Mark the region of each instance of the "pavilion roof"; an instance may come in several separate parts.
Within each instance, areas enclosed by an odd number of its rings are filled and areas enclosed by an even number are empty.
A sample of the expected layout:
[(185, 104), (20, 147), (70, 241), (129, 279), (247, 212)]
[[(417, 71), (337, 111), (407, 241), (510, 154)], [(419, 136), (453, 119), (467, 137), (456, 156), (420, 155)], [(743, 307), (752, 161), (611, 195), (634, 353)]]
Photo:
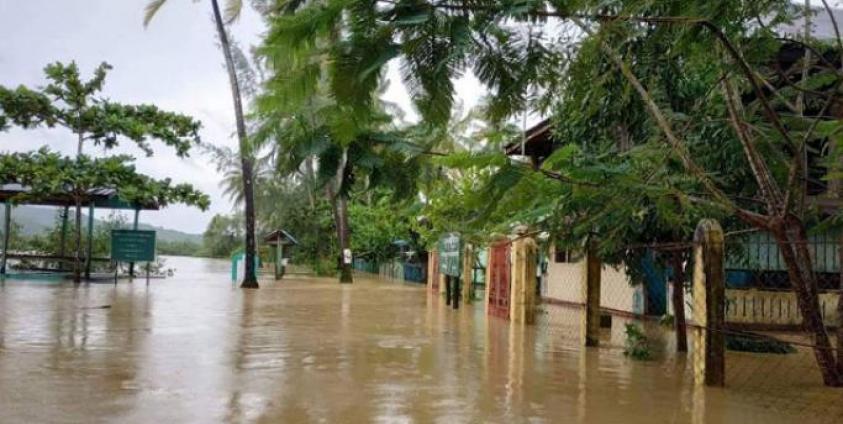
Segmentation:
[(264, 238), (264, 242), (271, 245), (275, 245), (279, 244), (286, 245), (299, 245), (298, 241), (291, 235), (283, 229), (278, 229), (267, 234)]
[[(97, 188), (89, 191), (87, 198), (82, 201), (83, 205), (90, 205), (91, 201), (98, 208), (117, 209), (146, 210), (157, 210), (161, 208), (157, 202), (141, 203), (128, 202), (120, 199), (118, 190), (111, 188)], [(19, 199), (18, 203), (32, 205), (63, 206), (75, 206), (75, 200), (68, 194), (62, 194), (60, 193), (44, 197)], [(0, 184), (0, 202), (6, 202), (14, 197), (27, 194), (30, 190), (29, 188), (20, 184), (14, 183), (12, 184)]]

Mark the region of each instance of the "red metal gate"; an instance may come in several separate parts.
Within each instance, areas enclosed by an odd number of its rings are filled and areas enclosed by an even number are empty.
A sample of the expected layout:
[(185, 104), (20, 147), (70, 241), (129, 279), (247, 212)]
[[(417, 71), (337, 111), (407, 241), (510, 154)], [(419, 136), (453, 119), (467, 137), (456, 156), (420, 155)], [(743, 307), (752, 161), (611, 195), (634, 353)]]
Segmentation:
[(488, 297), (489, 301), (489, 314), (509, 320), (510, 292), (510, 242), (504, 242), (492, 246), (491, 253), (488, 264), (490, 286), (488, 287), (489, 293)]
[(438, 252), (431, 252), (431, 256), (430, 260), (432, 261), (432, 271), (430, 277), (431, 281), (430, 286), (431, 291), (438, 293), (439, 291), (439, 282), (440, 278), (439, 267), (439, 256)]

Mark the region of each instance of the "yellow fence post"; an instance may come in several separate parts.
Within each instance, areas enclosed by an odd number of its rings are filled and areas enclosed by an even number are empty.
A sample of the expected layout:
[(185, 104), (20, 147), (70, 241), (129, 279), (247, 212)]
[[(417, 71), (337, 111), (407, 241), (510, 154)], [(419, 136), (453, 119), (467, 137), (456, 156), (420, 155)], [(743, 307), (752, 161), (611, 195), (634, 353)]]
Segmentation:
[(486, 248), (486, 254), (487, 262), (486, 271), (484, 274), (485, 279), (484, 292), (484, 310), (486, 318), (490, 314), (489, 307), (491, 280), (492, 250), (491, 245)]
[(463, 250), (462, 289), (461, 299), (465, 303), (472, 303), (473, 299), (473, 280), (474, 256), (474, 249), (472, 245), (465, 243)]
[(601, 281), (602, 267), (602, 263), (596, 251), (596, 240), (589, 238), (586, 245), (585, 278), (582, 284), (582, 298), (584, 305), (581, 317), (581, 332), (583, 345), (589, 347), (594, 347), (599, 346), (600, 317)]
[(512, 242), (511, 253), (512, 258), (510, 304), (510, 320), (516, 323), (533, 324), (535, 320), (535, 298), (536, 276), (537, 242), (527, 234), (527, 229), (524, 225), (516, 229), (516, 239)]
[(434, 286), (434, 280), (438, 275), (437, 269), (438, 265), (438, 261), (436, 259), (438, 256), (438, 252), (435, 250), (430, 250), (428, 255), (427, 274), (427, 279), (426, 283), (429, 290)]
[(695, 326), (692, 332), (694, 377), (695, 383), (710, 386), (725, 386), (725, 337), (723, 332), (725, 317), (724, 307), (725, 297), (724, 242), (723, 230), (717, 221), (707, 219), (701, 221), (697, 226), (694, 237), (693, 312)]

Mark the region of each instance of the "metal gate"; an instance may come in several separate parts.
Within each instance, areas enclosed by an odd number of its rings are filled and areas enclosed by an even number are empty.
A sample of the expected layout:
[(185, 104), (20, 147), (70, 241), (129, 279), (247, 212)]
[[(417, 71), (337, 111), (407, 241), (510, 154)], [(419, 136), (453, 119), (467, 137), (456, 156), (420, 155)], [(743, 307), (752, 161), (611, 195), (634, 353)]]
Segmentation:
[(438, 293), (439, 291), (440, 272), (439, 271), (439, 255), (437, 251), (432, 251), (430, 257), (431, 262), (432, 260), (432, 269), (430, 277), (431, 281), (430, 288), (433, 292)]
[(488, 297), (489, 301), (489, 314), (509, 320), (510, 292), (510, 242), (503, 242), (491, 247), (491, 256), (488, 262), (489, 282), (489, 293)]

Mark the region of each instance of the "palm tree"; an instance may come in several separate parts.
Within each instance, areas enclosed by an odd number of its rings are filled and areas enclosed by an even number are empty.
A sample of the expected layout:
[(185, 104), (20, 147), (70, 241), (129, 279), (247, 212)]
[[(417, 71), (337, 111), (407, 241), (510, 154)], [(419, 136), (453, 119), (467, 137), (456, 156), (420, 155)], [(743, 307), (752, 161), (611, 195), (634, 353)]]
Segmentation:
[[(242, 10), (242, 0), (227, 0), (224, 19), (217, 0), (210, 0), (218, 36), (225, 60), (233, 100), (240, 157), (241, 175), (243, 187), (243, 197), (245, 208), (245, 258), (246, 266), (244, 278), (241, 284), (241, 288), (258, 288), (255, 265), (256, 250), (255, 229), (255, 212), (253, 182), (253, 172), (254, 162), (252, 148), (248, 138), (243, 110), (240, 85), (237, 75), (232, 47), (225, 26), (238, 18)], [(143, 26), (147, 26), (167, 0), (151, 0), (146, 7)]]

